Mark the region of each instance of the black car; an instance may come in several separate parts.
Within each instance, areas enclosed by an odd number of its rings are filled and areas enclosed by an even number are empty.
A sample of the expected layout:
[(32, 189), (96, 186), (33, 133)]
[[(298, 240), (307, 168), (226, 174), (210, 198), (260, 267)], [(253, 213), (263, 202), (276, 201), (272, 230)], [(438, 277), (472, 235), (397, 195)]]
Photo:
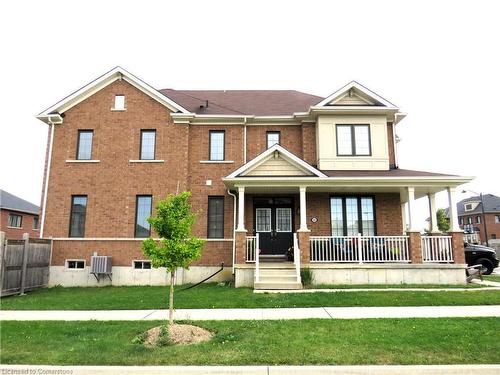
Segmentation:
[(464, 243), (465, 257), (466, 262), (468, 266), (472, 266), (480, 264), (483, 266), (483, 274), (488, 275), (492, 273), (493, 269), (499, 266), (499, 259), (497, 258), (495, 250), (489, 247), (474, 244)]

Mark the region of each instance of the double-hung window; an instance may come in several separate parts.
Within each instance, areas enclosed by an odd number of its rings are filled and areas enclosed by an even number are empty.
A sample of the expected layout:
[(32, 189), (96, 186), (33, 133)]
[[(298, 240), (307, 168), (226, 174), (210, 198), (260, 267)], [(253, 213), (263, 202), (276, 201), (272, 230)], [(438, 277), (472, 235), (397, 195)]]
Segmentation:
[(372, 197), (363, 197), (335, 196), (330, 198), (331, 214), (331, 230), (333, 236), (354, 236), (360, 233), (365, 236), (375, 236), (375, 226), (374, 201)]
[(150, 236), (150, 225), (147, 219), (151, 216), (152, 206), (152, 195), (138, 195), (136, 198), (136, 209), (135, 232), (135, 238), (146, 238)]
[(210, 137), (209, 142), (209, 160), (214, 161), (223, 161), (225, 158), (225, 132), (220, 130), (212, 130), (209, 134)]
[(140, 155), (140, 160), (155, 160), (155, 152), (156, 134), (156, 130), (141, 130), (141, 134)]
[(280, 132), (278, 131), (270, 131), (266, 133), (267, 143), (267, 148), (269, 148), (276, 144), (280, 145)]
[(208, 238), (224, 238), (224, 197), (216, 196), (208, 196)]
[(84, 237), (85, 233), (86, 208), (87, 206), (87, 196), (83, 195), (73, 195), (72, 198), (71, 203), (70, 222), (69, 237)]
[(76, 156), (77, 160), (92, 160), (92, 148), (93, 134), (93, 130), (78, 130), (78, 135), (77, 154)]
[(371, 152), (370, 125), (338, 125), (336, 125), (337, 156), (370, 156)]

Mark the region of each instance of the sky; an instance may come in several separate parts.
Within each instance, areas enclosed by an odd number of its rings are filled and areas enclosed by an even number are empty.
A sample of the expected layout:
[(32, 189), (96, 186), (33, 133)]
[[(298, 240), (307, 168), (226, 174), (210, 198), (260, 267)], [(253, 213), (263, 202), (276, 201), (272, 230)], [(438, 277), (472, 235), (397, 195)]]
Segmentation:
[[(500, 77), (500, 4), (496, 1), (351, 1), (189, 1), (111, 1), (32, 1), (0, 1), (0, 103), (3, 115), (0, 127), (0, 188), (36, 204), (40, 202), (47, 134), (47, 125), (36, 119), (35, 115), (115, 66), (120, 65), (156, 88), (197, 89), (293, 89), (325, 97), (352, 80), (356, 80), (402, 108), (409, 115), (397, 126), (399, 166), (403, 168), (477, 177), (464, 189), (500, 195), (500, 167), (498, 158), (500, 127), (498, 116)], [(419, 199), (416, 213), (422, 223), (428, 215), (427, 199)], [(437, 197), (437, 207), (447, 207), (447, 195), (441, 192)], [(464, 198), (470, 194), (458, 194), (459, 199)]]

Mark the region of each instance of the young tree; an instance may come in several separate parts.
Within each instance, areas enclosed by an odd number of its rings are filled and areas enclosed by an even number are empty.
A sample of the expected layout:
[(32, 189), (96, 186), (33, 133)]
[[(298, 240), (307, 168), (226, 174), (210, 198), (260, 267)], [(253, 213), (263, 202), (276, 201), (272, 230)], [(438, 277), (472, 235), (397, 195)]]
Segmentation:
[(439, 230), (444, 233), (449, 231), (450, 229), (450, 222), (448, 217), (447, 217), (445, 209), (441, 208), (439, 208), (436, 213), (437, 219), (437, 225)]
[(162, 267), (166, 267), (167, 272), (171, 273), (170, 291), (169, 300), (169, 324), (173, 324), (174, 285), (175, 273), (177, 268), (181, 268), (188, 269), (190, 264), (194, 261), (200, 258), (204, 241), (192, 236), (191, 233), (191, 228), (195, 220), (195, 214), (191, 213), (191, 206), (188, 200), (191, 195), (191, 192), (183, 192), (177, 195), (170, 194), (166, 199), (160, 201), (156, 207), (157, 212), (155, 217), (150, 217), (148, 221), (160, 237), (160, 241), (155, 241), (150, 237), (142, 242), (142, 250), (144, 254), (150, 258), (154, 268)]

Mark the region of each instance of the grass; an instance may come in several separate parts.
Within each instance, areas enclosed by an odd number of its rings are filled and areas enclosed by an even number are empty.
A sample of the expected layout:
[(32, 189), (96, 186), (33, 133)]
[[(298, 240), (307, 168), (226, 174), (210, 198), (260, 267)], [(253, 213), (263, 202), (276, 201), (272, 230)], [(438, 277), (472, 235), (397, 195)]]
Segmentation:
[(486, 275), (488, 276), (483, 276), (484, 280), (498, 282), (500, 282), (500, 275)]
[[(184, 308), (254, 308), (344, 306), (423, 306), (446, 305), (500, 305), (500, 291), (496, 290), (427, 292), (423, 291), (406, 292), (394, 290), (379, 292), (354, 292), (287, 294), (254, 294), (251, 288), (236, 288), (214, 284), (204, 284), (186, 291), (179, 291), (186, 286), (177, 287), (175, 295), (175, 307), (179, 309)], [(27, 295), (2, 298), (0, 302), (2, 310), (111, 310), (134, 309), (163, 309), (167, 307), (168, 288), (160, 286), (131, 286), (125, 287), (78, 288), (68, 288), (58, 287), (31, 292)]]
[(134, 337), (163, 322), (128, 321), (122, 322), (71, 322), (29, 321), (25, 322), (7, 321), (2, 322), (1, 348), (1, 364), (101, 365), (248, 365), (267, 364), (310, 365), (409, 364), (473, 364), (500, 363), (500, 341), (497, 334), (500, 329), (500, 318), (442, 318), (438, 319), (390, 319), (259, 321), (210, 321), (195, 323), (214, 332), (215, 336), (210, 342), (187, 346), (165, 346), (149, 349), (134, 341)]

